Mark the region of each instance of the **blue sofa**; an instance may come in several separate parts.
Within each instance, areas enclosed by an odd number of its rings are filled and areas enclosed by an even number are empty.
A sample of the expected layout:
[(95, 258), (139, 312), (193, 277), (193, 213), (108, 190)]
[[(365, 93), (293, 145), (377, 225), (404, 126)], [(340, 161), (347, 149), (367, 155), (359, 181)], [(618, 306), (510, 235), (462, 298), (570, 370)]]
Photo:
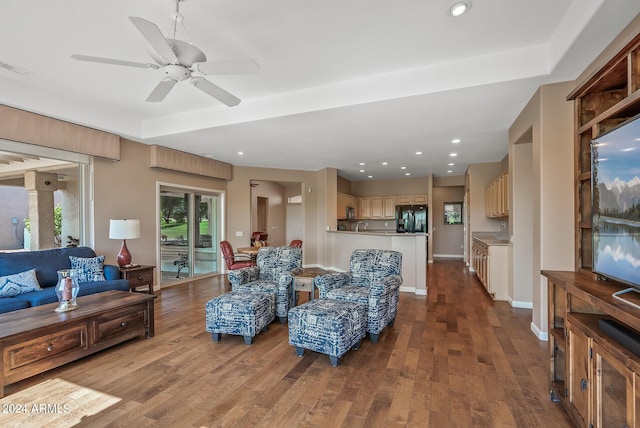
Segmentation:
[[(37, 279), (42, 290), (29, 292), (12, 297), (0, 297), (0, 313), (3, 313), (35, 306), (58, 302), (55, 290), (58, 278), (57, 271), (71, 268), (70, 256), (86, 258), (96, 257), (94, 250), (88, 247), (71, 247), (31, 251), (24, 251), (0, 253), (0, 277), (14, 274), (32, 269), (36, 270)], [(79, 284), (79, 291), (78, 296), (88, 295), (111, 290), (129, 291), (129, 281), (120, 278), (120, 272), (117, 266), (104, 265), (103, 270), (106, 281), (87, 282)]]

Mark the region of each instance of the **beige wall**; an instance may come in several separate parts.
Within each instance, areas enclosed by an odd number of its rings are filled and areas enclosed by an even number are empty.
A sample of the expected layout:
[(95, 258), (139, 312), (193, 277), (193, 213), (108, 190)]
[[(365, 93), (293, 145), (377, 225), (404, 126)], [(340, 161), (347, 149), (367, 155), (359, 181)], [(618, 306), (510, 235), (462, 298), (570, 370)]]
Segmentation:
[[(308, 265), (322, 264), (325, 260), (326, 234), (326, 228), (332, 225), (334, 231), (336, 226), (335, 212), (336, 208), (336, 169), (324, 169), (320, 171), (310, 171), (258, 168), (234, 166), (233, 171), (233, 179), (227, 183), (226, 214), (226, 238), (230, 241), (234, 248), (247, 245), (251, 230), (251, 192), (250, 181), (255, 180), (277, 182), (300, 182), (302, 187), (303, 206), (305, 223), (304, 228), (304, 241), (303, 264)], [(331, 184), (330, 190), (331, 196), (327, 195), (327, 183)], [(333, 201), (332, 206), (328, 207), (327, 201)], [(236, 236), (237, 232), (241, 232), (243, 236)], [(332, 215), (331, 219), (327, 214), (328, 210)]]
[[(540, 269), (574, 270), (574, 234), (573, 147), (574, 142), (573, 129), (574, 119), (572, 103), (565, 100), (574, 85), (572, 82), (541, 86), (511, 127), (509, 132), (510, 152), (514, 144), (528, 140), (528, 132), (532, 143), (531, 157), (532, 167), (533, 240), (532, 251), (532, 259), (528, 260), (518, 257), (513, 257), (513, 291), (518, 294), (520, 272), (533, 272), (532, 284), (532, 330), (539, 338), (546, 339), (548, 327), (547, 312), (547, 290), (545, 278), (540, 275)], [(521, 231), (515, 218), (516, 225), (512, 226), (514, 242), (517, 245)], [(518, 171), (513, 169), (512, 185), (518, 186)], [(517, 187), (513, 187), (512, 192), (516, 193), (521, 190)], [(522, 284), (529, 284), (528, 278)], [(531, 263), (531, 270), (526, 266)]]
[(377, 180), (355, 181), (351, 182), (351, 186), (352, 194), (358, 196), (410, 195), (415, 194), (429, 194), (429, 177), (418, 177), (416, 178), (411, 178), (391, 180)]
[(286, 235), (286, 199), (284, 186), (280, 183), (267, 181), (254, 182), (254, 184), (259, 184), (255, 187), (251, 187), (251, 232), (249, 235), (245, 235), (245, 243), (241, 246), (248, 246), (250, 243), (250, 239), (252, 231), (259, 231), (257, 224), (257, 197), (264, 197), (268, 199), (267, 220), (267, 227), (265, 232), (269, 234), (268, 239), (271, 245), (280, 246), (285, 245)]
[[(102, 158), (94, 158), (93, 200), (94, 212), (94, 236), (89, 238), (87, 244), (93, 247), (98, 254), (105, 254), (107, 263), (114, 264), (121, 244), (119, 240), (108, 239), (109, 219), (128, 218), (140, 219), (141, 227), (141, 238), (127, 241), (127, 246), (131, 252), (135, 263), (156, 265), (159, 237), (159, 219), (156, 215), (157, 203), (157, 183), (168, 183), (213, 191), (225, 191), (226, 181), (150, 167), (150, 146), (122, 139), (120, 150), (121, 161), (114, 161)], [(156, 285), (160, 282), (156, 279)]]

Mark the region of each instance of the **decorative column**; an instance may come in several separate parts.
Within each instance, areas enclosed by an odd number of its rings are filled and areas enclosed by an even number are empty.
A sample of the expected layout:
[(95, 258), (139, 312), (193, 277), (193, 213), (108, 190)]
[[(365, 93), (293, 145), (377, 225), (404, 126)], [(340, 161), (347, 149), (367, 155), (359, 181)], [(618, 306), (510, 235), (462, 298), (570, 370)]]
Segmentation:
[(53, 193), (58, 187), (57, 173), (46, 173), (35, 171), (26, 171), (24, 176), (25, 188), (29, 194), (29, 199), (30, 239), (31, 250), (51, 248), (55, 247), (54, 216), (54, 197)]

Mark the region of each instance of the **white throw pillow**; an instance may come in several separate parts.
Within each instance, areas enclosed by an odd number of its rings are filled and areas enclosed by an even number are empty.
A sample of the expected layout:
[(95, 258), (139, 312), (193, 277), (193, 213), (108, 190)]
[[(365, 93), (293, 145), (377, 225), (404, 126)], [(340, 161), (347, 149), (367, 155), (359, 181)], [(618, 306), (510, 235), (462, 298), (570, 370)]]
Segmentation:
[(79, 284), (89, 282), (106, 281), (103, 272), (103, 267), (105, 256), (103, 255), (98, 257), (88, 258), (84, 258), (72, 256), (69, 256), (72, 270), (76, 270), (76, 279)]
[(38, 291), (42, 290), (38, 282), (35, 269), (26, 271), (7, 276), (0, 277), (0, 297), (14, 297), (14, 296), (32, 291)]

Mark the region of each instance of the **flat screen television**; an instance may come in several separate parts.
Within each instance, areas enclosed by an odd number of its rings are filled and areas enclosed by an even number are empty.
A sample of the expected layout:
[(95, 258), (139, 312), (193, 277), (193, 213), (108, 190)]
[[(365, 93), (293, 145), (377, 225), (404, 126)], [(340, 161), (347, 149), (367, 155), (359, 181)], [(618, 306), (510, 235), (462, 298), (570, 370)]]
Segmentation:
[[(623, 292), (640, 291), (640, 114), (620, 124), (614, 129), (596, 138), (591, 142), (592, 182), (592, 228), (593, 272), (632, 286)], [(618, 298), (625, 293), (615, 294)]]

